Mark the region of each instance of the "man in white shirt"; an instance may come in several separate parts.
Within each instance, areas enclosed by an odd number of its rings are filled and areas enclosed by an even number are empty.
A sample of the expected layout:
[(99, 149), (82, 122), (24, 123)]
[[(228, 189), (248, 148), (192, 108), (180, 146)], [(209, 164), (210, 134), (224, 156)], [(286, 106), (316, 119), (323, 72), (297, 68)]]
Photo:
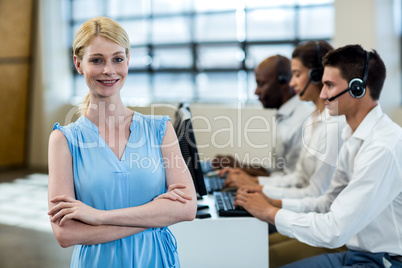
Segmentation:
[(266, 177), (258, 177), (258, 183), (255, 187), (257, 191), (261, 190), (268, 197), (277, 199), (284, 198), (301, 198), (309, 196), (319, 196), (324, 194), (328, 189), (330, 185), (332, 176), (336, 168), (337, 164), (339, 151), (343, 141), (341, 137), (341, 132), (346, 123), (344, 117), (337, 116), (335, 117), (330, 116), (327, 109), (320, 113), (316, 111), (303, 123), (303, 143), (297, 165), (295, 171), (285, 175)]
[(279, 55), (275, 55), (268, 58), (261, 62), (255, 69), (255, 75), (257, 87), (255, 92), (264, 108), (277, 109), (275, 117), (276, 122), (276, 131), (275, 144), (272, 144), (273, 148), (273, 158), (271, 167), (266, 167), (254, 165), (252, 166), (245, 163), (240, 163), (231, 156), (225, 155), (219, 155), (212, 160), (212, 164), (215, 169), (226, 167), (239, 167), (250, 175), (257, 176), (267, 176), (273, 172), (289, 173), (295, 170), (296, 163), (300, 153), (302, 137), (302, 125), (305, 120), (313, 111), (314, 107), (308, 103), (300, 101), (293, 89), (289, 85), (289, 81), (291, 77), (290, 62), (288, 58)]
[(330, 189), (321, 197), (310, 197), (296, 200), (292, 199), (272, 200), (259, 193), (243, 190), (237, 193), (235, 205), (243, 207), (259, 219), (276, 225), (278, 232), (313, 246), (335, 248), (346, 244), (348, 251), (321, 255), (290, 264), (285, 267), (333, 267), (359, 265), (374, 267), (402, 267), (402, 156), (402, 129), (388, 118), (382, 111), (378, 101), (385, 78), (385, 66), (376, 51), (367, 52), (358, 45), (349, 45), (330, 52), (325, 56), (323, 61), (325, 68), (323, 78), (324, 85), (321, 94), (331, 115), (345, 115), (348, 124), (343, 131), (344, 144), (341, 149), (339, 164), (333, 176)]

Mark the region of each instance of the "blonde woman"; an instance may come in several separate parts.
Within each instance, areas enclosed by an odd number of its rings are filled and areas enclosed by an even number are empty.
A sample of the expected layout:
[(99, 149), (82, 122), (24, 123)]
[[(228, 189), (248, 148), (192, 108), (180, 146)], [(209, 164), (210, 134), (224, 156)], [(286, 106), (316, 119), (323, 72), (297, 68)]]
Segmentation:
[(73, 45), (73, 60), (78, 73), (84, 76), (90, 91), (86, 99), (86, 109), (82, 116), (75, 122), (63, 127), (57, 123), (50, 137), (49, 146), (49, 213), (54, 234), (61, 247), (76, 246), (72, 258), (71, 267), (180, 267), (175, 239), (167, 227), (178, 222), (194, 220), (196, 212), (196, 196), (190, 174), (183, 160), (173, 128), (167, 116), (147, 116), (132, 111), (123, 104), (120, 94), (128, 74), (130, 43), (127, 34), (121, 26), (113, 20), (103, 17), (98, 17), (89, 20), (82, 25), (76, 34)]

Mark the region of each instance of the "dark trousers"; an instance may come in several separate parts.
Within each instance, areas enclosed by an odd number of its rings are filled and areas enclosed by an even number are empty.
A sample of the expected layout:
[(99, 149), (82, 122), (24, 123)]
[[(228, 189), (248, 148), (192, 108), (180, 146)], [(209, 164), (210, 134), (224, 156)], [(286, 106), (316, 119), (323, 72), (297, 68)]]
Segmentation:
[(275, 225), (268, 223), (269, 230), (269, 234), (272, 234), (277, 232), (277, 230), (275, 226)]
[(327, 268), (350, 267), (363, 268), (370, 267), (374, 268), (381, 267), (385, 267), (402, 268), (402, 263), (393, 259), (386, 253), (372, 253), (349, 250), (348, 251), (337, 253), (324, 254), (316, 256), (299, 261), (281, 267), (284, 268), (308, 267), (310, 268)]

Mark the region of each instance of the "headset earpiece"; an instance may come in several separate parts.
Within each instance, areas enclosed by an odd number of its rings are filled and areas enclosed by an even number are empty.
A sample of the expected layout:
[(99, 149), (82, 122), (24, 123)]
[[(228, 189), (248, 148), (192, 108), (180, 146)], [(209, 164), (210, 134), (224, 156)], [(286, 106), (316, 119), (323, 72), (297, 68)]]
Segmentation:
[(320, 46), (318, 41), (316, 41), (315, 44), (316, 44), (317, 56), (317, 60), (318, 64), (320, 67), (312, 69), (309, 70), (309, 77), (312, 83), (317, 85), (322, 83), (322, 78), (324, 70), (324, 68), (322, 65), (321, 51)]
[(279, 74), (277, 80), (278, 78), (278, 82), (281, 84), (284, 84), (288, 82), (288, 76), (283, 74)]
[(278, 60), (278, 73), (277, 80), (280, 84), (284, 84), (288, 83), (289, 79), (288, 75), (285, 73), (283, 63), (282, 56), (278, 55), (277, 54)]
[(349, 91), (351, 96), (355, 98), (361, 98), (365, 95), (366, 91), (366, 87), (368, 74), (369, 70), (369, 63), (370, 57), (369, 52), (366, 52), (366, 62), (364, 72), (363, 80), (360, 78), (356, 78), (352, 79), (349, 83)]
[(318, 85), (316, 84), (320, 84), (322, 79), (324, 68), (317, 68), (315, 69), (310, 69), (309, 72), (309, 78), (310, 78), (312, 83)]
[(349, 87), (351, 96), (355, 98), (360, 98), (364, 96), (366, 91), (366, 88), (363, 82), (364, 81), (359, 78), (353, 78), (349, 83)]

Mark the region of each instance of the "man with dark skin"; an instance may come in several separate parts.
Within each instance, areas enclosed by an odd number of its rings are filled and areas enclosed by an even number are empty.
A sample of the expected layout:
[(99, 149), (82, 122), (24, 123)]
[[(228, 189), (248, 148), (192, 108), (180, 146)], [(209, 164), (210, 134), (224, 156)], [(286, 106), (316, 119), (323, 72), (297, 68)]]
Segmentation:
[[(282, 56), (276, 55), (268, 58), (261, 62), (254, 70), (257, 86), (255, 93), (262, 104), (264, 108), (269, 108), (278, 109), (286, 102), (295, 95), (294, 89), (290, 87), (288, 83), (292, 74), (287, 73), (288, 68), (290, 71), (290, 63), (288, 59)], [(280, 80), (277, 78), (281, 75), (288, 77), (286, 79)], [(278, 64), (280, 57), (282, 64)], [(281, 71), (280, 68), (284, 68)], [(278, 66), (282, 65), (282, 67)]]
[(228, 176), (235, 176), (239, 172), (239, 168), (252, 176), (269, 176), (271, 172), (290, 172), (294, 170), (300, 150), (301, 142), (301, 126), (304, 120), (312, 111), (312, 107), (298, 100), (293, 89), (288, 85), (291, 77), (290, 62), (288, 58), (279, 55), (275, 55), (264, 60), (254, 69), (257, 86), (255, 93), (264, 108), (271, 109), (277, 109), (276, 120), (277, 136), (275, 152), (274, 156), (277, 164), (273, 167), (266, 167), (241, 163), (231, 155), (217, 155), (211, 162), (213, 169), (220, 169), (228, 167), (237, 169), (230, 169)]

